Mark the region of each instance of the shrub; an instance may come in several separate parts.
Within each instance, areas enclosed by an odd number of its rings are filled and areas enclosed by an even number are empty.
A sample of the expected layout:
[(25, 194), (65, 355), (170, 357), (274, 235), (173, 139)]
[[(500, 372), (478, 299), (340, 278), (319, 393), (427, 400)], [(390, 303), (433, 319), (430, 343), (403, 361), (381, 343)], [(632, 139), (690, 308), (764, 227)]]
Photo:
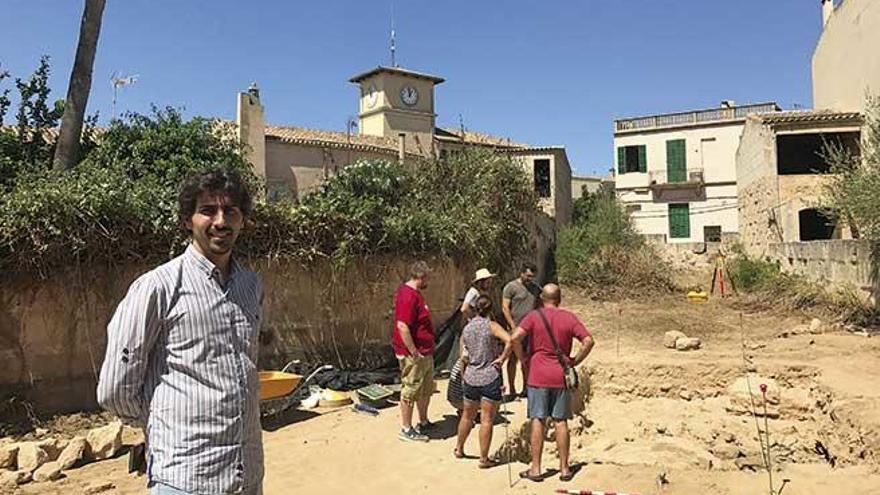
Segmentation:
[[(496, 268), (505, 267), (528, 246), (528, 222), (537, 212), (537, 202), (520, 165), (509, 157), (479, 150), (466, 150), (445, 161), (426, 161), (409, 168), (389, 161), (361, 161), (347, 167), (300, 203), (285, 201), (269, 204), (258, 194), (253, 215), (238, 246), (240, 254), (251, 257), (286, 256), (306, 262), (320, 257), (342, 265), (355, 256), (384, 253), (418, 256), (443, 255), (466, 258)], [(0, 268), (47, 274), (50, 270), (81, 261), (117, 263), (160, 261), (179, 251), (189, 236), (179, 227), (176, 199), (178, 183), (191, 172), (220, 166), (241, 172), (256, 190), (257, 181), (241, 153), (240, 147), (217, 122), (199, 117), (185, 121), (176, 109), (154, 109), (151, 115), (131, 114), (113, 124), (103, 133), (99, 145), (72, 170), (62, 172), (36, 171), (20, 174), (7, 194), (0, 196)]]
[(781, 273), (777, 264), (767, 261), (752, 258), (742, 255), (738, 255), (730, 262), (729, 267), (733, 278), (738, 288), (744, 291), (753, 291), (765, 288), (779, 280)]
[(756, 309), (768, 309), (779, 308), (816, 313), (835, 318), (842, 323), (863, 326), (874, 326), (880, 323), (880, 310), (863, 296), (849, 286), (829, 287), (798, 275), (781, 272), (777, 264), (763, 260), (751, 258), (738, 252), (728, 265), (737, 287), (746, 294), (740, 304)]
[(556, 256), (560, 281), (582, 287), (596, 296), (603, 297), (637, 291), (654, 290), (668, 293), (676, 288), (671, 278), (671, 267), (649, 246), (635, 229), (628, 214), (612, 192), (602, 191), (585, 197), (579, 205), (578, 222), (559, 233)]

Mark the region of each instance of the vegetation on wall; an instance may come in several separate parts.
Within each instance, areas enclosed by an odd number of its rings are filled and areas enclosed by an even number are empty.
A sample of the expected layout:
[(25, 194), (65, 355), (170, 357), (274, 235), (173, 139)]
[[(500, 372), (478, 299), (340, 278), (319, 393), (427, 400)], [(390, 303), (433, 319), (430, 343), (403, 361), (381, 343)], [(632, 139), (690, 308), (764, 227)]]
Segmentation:
[[(414, 256), (443, 255), (465, 258), (494, 267), (505, 266), (528, 246), (528, 223), (537, 211), (537, 201), (521, 165), (508, 156), (479, 149), (467, 149), (445, 158), (404, 165), (383, 160), (358, 161), (299, 202), (267, 203), (231, 129), (214, 120), (198, 117), (186, 120), (176, 108), (155, 108), (147, 115), (132, 113), (110, 123), (75, 167), (64, 171), (51, 171), (52, 149), (51, 132), (61, 112), (48, 110), (48, 64), (45, 58), (36, 74), (27, 82), (20, 81), (19, 126), (0, 131), (0, 269), (48, 274), (51, 270), (82, 261), (117, 263), (162, 261), (180, 251), (187, 238), (177, 219), (176, 190), (183, 177), (198, 170), (221, 167), (239, 171), (257, 192), (254, 216), (246, 226), (238, 249), (248, 257), (286, 256), (306, 262), (324, 257), (342, 265), (354, 256), (389, 253)], [(6, 100), (0, 100), (0, 110), (10, 107)]]
[(739, 290), (743, 292), (744, 297), (738, 303), (747, 308), (760, 310), (779, 309), (803, 311), (832, 318), (843, 324), (862, 326), (874, 326), (880, 324), (880, 310), (868, 301), (852, 287), (846, 286), (832, 287), (813, 281), (801, 276), (782, 272), (777, 263), (745, 255), (740, 248), (736, 248), (728, 266)]
[(844, 148), (831, 146), (826, 147), (827, 158), (831, 164), (832, 179), (826, 189), (826, 198), (832, 213), (848, 223), (855, 237), (864, 239), (876, 246), (880, 245), (880, 174), (880, 98), (870, 97), (858, 156)]

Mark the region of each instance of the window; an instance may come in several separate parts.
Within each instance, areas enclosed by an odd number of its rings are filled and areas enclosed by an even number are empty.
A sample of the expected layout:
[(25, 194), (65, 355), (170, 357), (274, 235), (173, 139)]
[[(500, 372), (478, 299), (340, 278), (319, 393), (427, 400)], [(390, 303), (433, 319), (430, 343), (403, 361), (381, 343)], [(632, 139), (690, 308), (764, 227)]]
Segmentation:
[(855, 155), (859, 154), (859, 149), (860, 132), (836, 132), (831, 133), (780, 135), (776, 138), (777, 150), (777, 170), (780, 175), (827, 173), (830, 169), (830, 165), (825, 158), (827, 145), (844, 149)]
[(690, 238), (689, 203), (684, 203), (682, 204), (668, 204), (669, 237), (677, 239), (686, 238)]
[(637, 145), (635, 146), (623, 146), (617, 148), (618, 156), (618, 173), (621, 174), (633, 172), (647, 172), (646, 145)]
[(721, 226), (704, 226), (704, 242), (721, 242), (722, 238), (722, 231)]
[(633, 204), (629, 205), (626, 205), (625, 209), (628, 214), (632, 214), (636, 212), (640, 212), (642, 209), (642, 205), (638, 204)]
[(681, 139), (677, 140), (670, 140), (666, 142), (667, 160), (667, 179), (669, 183), (685, 182), (687, 179), (686, 154), (685, 140)]
[(801, 241), (826, 240), (834, 238), (834, 233), (836, 226), (835, 220), (818, 209), (811, 208), (799, 211), (799, 232)]
[(534, 173), (535, 190), (540, 198), (547, 198), (551, 197), (551, 184), (550, 161), (549, 159), (537, 159), (533, 161)]

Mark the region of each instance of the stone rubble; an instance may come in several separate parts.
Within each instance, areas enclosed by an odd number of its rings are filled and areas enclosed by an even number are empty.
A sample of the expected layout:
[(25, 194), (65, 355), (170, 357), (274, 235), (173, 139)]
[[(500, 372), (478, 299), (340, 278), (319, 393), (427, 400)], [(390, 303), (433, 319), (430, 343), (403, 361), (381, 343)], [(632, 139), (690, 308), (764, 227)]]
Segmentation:
[(103, 427), (93, 429), (89, 431), (86, 437), (86, 442), (88, 445), (87, 452), (91, 460), (102, 460), (111, 458), (122, 447), (122, 438), (123, 426), (121, 422), (115, 422)]
[(57, 460), (62, 470), (66, 470), (72, 468), (76, 463), (82, 459), (87, 447), (86, 439), (83, 437), (76, 437), (68, 443), (66, 448), (62, 451)]
[(39, 442), (23, 442), (18, 445), (17, 465), (19, 470), (26, 471), (32, 473), (51, 459), (44, 445)]
[(38, 482), (53, 481), (61, 477), (61, 467), (57, 461), (50, 461), (38, 468), (33, 474), (33, 481)]
[(698, 350), (701, 346), (701, 340), (698, 338), (690, 338), (686, 337), (684, 338), (679, 338), (676, 342), (675, 346), (676, 350), (681, 351)]
[(15, 469), (17, 462), (18, 449), (20, 448), (15, 444), (6, 445), (0, 446), (0, 469)]

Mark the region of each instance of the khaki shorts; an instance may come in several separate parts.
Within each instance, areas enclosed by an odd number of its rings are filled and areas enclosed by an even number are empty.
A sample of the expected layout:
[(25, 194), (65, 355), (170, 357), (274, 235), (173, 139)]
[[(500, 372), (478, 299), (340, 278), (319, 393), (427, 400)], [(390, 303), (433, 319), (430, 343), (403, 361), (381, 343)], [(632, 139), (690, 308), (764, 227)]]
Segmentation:
[(433, 356), (424, 356), (417, 358), (410, 356), (404, 356), (398, 358), (401, 370), (401, 381), (402, 385), (401, 394), (401, 399), (408, 402), (414, 402), (425, 399), (430, 398), (434, 391), (434, 380), (433, 382), (434, 369)]

